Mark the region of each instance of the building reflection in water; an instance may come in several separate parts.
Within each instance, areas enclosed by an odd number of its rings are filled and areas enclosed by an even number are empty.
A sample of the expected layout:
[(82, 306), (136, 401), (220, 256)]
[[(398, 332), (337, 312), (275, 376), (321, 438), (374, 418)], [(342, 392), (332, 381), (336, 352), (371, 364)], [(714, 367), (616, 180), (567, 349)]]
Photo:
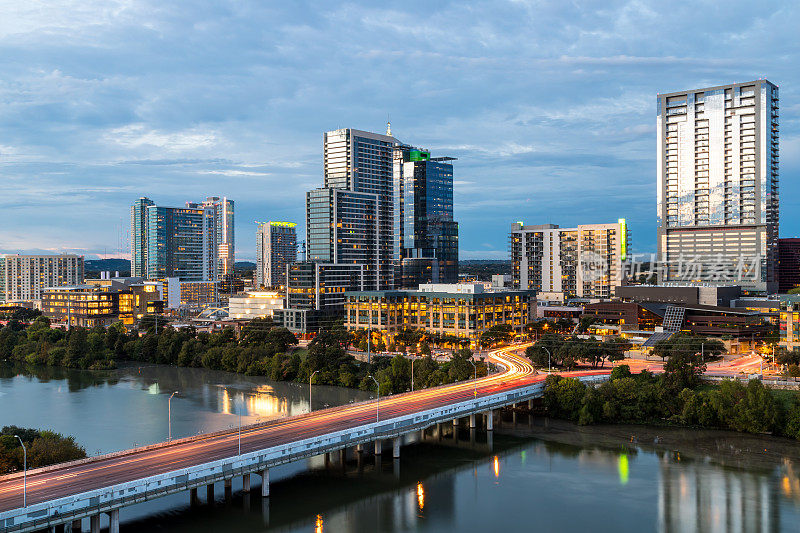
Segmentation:
[(240, 414), (244, 417), (250, 417), (249, 424), (261, 419), (266, 420), (307, 412), (308, 408), (308, 402), (303, 400), (291, 402), (284, 396), (279, 396), (270, 385), (261, 385), (256, 388), (245, 391), (230, 389), (224, 386), (209, 386), (216, 389), (216, 394), (212, 401), (216, 402), (216, 408), (220, 413), (236, 415)]
[(776, 532), (780, 530), (779, 492), (773, 476), (724, 468), (699, 462), (692, 463), (681, 461), (679, 457), (667, 454), (661, 459), (658, 509), (660, 530), (666, 532), (695, 532), (699, 533), (732, 532)]

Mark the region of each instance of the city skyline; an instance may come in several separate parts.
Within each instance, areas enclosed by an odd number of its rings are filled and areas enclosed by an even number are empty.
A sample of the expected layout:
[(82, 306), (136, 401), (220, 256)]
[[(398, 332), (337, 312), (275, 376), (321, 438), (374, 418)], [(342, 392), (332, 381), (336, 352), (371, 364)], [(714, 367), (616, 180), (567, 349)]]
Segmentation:
[[(254, 220), (289, 220), (304, 224), (304, 192), (318, 186), (323, 175), (322, 133), (340, 126), (382, 132), (388, 113), (396, 137), (459, 159), (454, 216), (460, 223), (461, 258), (508, 258), (505, 237), (512, 222), (571, 226), (598, 220), (628, 219), (633, 253), (656, 251), (656, 94), (765, 78), (781, 87), (781, 210), (790, 214), (799, 200), (792, 178), (800, 168), (798, 76), (793, 70), (798, 51), (790, 32), (800, 17), (798, 5), (708, 7), (689, 16), (689, 7), (617, 3), (598, 13), (573, 7), (530, 7), (522, 3), (463, 8), (445, 5), (415, 16), (415, 9), (386, 11), (363, 5), (309, 9), (193, 5), (183, 12), (121, 4), (53, 8), (47, 11), (9, 5), (11, 24), (0, 25), (0, 45), (3, 49), (5, 119), (0, 126), (0, 163), (7, 202), (0, 237), (0, 253), (73, 252), (112, 257), (127, 241), (127, 208), (136, 197), (156, 194), (166, 205), (180, 205), (186, 197), (226, 196), (238, 202), (237, 260), (255, 260)], [(784, 216), (781, 237), (800, 235), (800, 223)], [(351, 35), (351, 49), (336, 52), (334, 45), (343, 31)], [(275, 31), (268, 37), (255, 29), (265, 26)]]

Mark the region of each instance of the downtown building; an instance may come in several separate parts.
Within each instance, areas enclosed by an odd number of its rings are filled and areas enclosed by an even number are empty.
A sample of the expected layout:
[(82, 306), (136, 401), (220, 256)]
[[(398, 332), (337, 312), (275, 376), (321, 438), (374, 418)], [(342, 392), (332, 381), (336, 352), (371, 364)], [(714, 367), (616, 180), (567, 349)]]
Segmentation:
[(395, 204), (394, 209), (394, 243), (396, 269), (395, 278), (396, 286), (409, 289), (430, 283), (456, 283), (458, 279), (458, 225), (453, 219), (453, 157), (430, 158), (430, 152), (399, 144), (394, 151)]
[(778, 119), (778, 88), (768, 81), (762, 80), (657, 95), (658, 191), (657, 202), (659, 281), (670, 283), (739, 284), (747, 291), (772, 292), (777, 288), (777, 247), (779, 220), (778, 197), (778, 166), (779, 144)]
[(256, 262), (255, 281), (256, 287), (276, 287), (285, 286), (286, 267), (297, 261), (297, 247), (296, 224), (289, 222), (270, 221), (270, 222), (259, 223), (256, 235)]
[(510, 253), (512, 265), (512, 283), (515, 288), (550, 293), (559, 293), (568, 298), (607, 299), (614, 295), (614, 287), (620, 285), (625, 277), (624, 267), (628, 246), (628, 233), (625, 219), (619, 219), (618, 223), (579, 225), (574, 228), (561, 228), (554, 224), (534, 225), (524, 225), (520, 222), (514, 224), (509, 236)]
[(233, 201), (225, 198), (212, 197), (201, 203), (188, 202), (185, 207), (173, 207), (157, 206), (150, 198), (142, 197), (131, 206), (131, 276), (149, 279), (177, 278), (189, 282), (218, 282), (233, 274), (233, 266), (235, 258)]
[(68, 286), (82, 284), (84, 280), (84, 257), (80, 255), (69, 254), (55, 255), (31, 255), (9, 254), (0, 257), (0, 302), (20, 302), (41, 300), (44, 288)]

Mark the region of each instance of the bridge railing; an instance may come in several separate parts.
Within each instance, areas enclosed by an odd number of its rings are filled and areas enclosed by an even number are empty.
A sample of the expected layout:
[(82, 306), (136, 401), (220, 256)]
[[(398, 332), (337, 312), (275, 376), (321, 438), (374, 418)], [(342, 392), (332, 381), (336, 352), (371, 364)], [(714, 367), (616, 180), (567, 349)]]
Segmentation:
[[(89, 491), (0, 513), (0, 529), (10, 532), (35, 530), (108, 511), (245, 474), (256, 473), (268, 468), (371, 441), (396, 437), (443, 422), (519, 402), (542, 395), (545, 382), (538, 382), (518, 389), (456, 403), (382, 421), (374, 422), (330, 433), (198, 465)], [(607, 374), (580, 377), (583, 382), (597, 383), (607, 380)]]

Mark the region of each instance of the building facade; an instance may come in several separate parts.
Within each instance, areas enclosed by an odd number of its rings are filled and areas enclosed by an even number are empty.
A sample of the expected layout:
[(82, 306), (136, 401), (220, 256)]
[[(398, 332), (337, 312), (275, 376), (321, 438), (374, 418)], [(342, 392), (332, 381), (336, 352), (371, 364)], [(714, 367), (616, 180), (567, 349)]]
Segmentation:
[(615, 286), (619, 286), (624, 278), (623, 262), (626, 258), (628, 246), (628, 233), (625, 219), (619, 219), (618, 223), (581, 225), (575, 228), (560, 228), (554, 224), (536, 225), (524, 225), (520, 222), (513, 225), (509, 238), (512, 267), (512, 283), (515, 288), (552, 293), (562, 293), (567, 297), (592, 298), (611, 298)]
[(431, 158), (429, 152), (398, 144), (394, 151), (394, 234), (395, 264), (400, 266), (395, 272), (396, 285), (405, 288), (413, 288), (426, 283), (454, 283), (458, 281), (458, 225), (453, 219), (453, 157)]
[(28, 301), (41, 299), (43, 289), (49, 287), (68, 286), (82, 284), (84, 280), (84, 256), (70, 254), (56, 255), (14, 255), (8, 254), (0, 258), (0, 301), (10, 302), (15, 301)]
[(507, 324), (519, 332), (529, 322), (536, 305), (534, 291), (520, 290), (484, 292), (482, 285), (467, 285), (471, 290), (466, 290), (459, 284), (430, 284), (420, 286), (419, 290), (401, 291), (354, 291), (346, 293), (345, 316), (345, 326), (350, 330), (370, 330), (382, 332), (388, 346), (397, 333), (407, 328), (424, 330), (429, 333), (470, 339), (474, 345), (481, 333), (496, 325)]
[(761, 80), (657, 95), (658, 171), (657, 219), (658, 231), (659, 281), (737, 283), (749, 290), (762, 292), (776, 290), (777, 243), (779, 222), (778, 189), (779, 177), (778, 88), (767, 80)]
[(779, 323), (779, 345), (789, 351), (800, 348), (800, 295), (781, 295), (780, 300)]
[(256, 287), (279, 287), (285, 284), (286, 267), (297, 261), (297, 247), (296, 224), (289, 222), (270, 221), (270, 222), (259, 223), (257, 231), (256, 262)]
[(276, 309), (283, 309), (284, 305), (284, 295), (276, 291), (249, 291), (243, 294), (230, 297), (228, 301), (229, 317), (233, 319), (273, 318), (273, 314)]
[(120, 289), (97, 285), (81, 285), (74, 286), (50, 287), (43, 290), (42, 295), (42, 311), (44, 315), (56, 322), (64, 323), (70, 326), (78, 326), (90, 328), (97, 326), (107, 326), (120, 320)]
[(187, 203), (186, 207), (169, 207), (159, 206), (147, 198), (140, 198), (131, 206), (131, 275), (152, 279), (162, 279), (170, 277), (177, 277), (184, 281), (217, 281), (232, 276), (235, 254), (233, 232), (234, 217), (232, 200), (212, 196), (202, 203)]
[(783, 294), (794, 288), (800, 287), (800, 238), (783, 238), (778, 240), (778, 264), (777, 268), (778, 284), (778, 291)]

